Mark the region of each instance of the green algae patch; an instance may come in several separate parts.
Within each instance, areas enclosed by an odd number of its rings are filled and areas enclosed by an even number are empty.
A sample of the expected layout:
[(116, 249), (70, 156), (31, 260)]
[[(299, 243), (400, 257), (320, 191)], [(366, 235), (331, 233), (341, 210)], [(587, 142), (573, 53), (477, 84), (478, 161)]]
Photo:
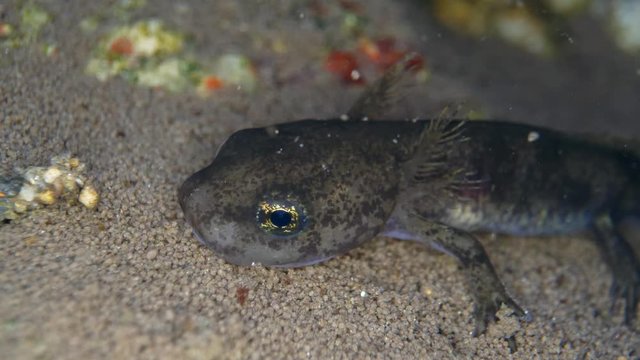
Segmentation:
[(132, 26), (125, 26), (114, 29), (104, 40), (99, 43), (94, 55), (89, 61), (86, 69), (88, 73), (103, 81), (118, 75), (124, 76), (132, 80), (137, 80), (138, 76), (133, 77), (129, 75), (125, 76), (126, 73), (139, 73), (144, 72), (148, 73), (156, 71), (167, 58), (178, 54), (183, 49), (183, 35), (167, 30), (159, 20), (151, 20), (138, 22)]
[(256, 82), (256, 75), (250, 59), (243, 55), (226, 54), (211, 63), (215, 64), (208, 68), (203, 62), (185, 52), (185, 37), (182, 33), (168, 29), (160, 20), (152, 19), (138, 22), (130, 26), (122, 26), (114, 29), (98, 44), (93, 57), (88, 61), (86, 72), (102, 81), (118, 76), (140, 86), (163, 89), (173, 92), (194, 92), (204, 96), (228, 84), (249, 91), (254, 89)]
[(44, 26), (51, 22), (52, 18), (50, 14), (40, 7), (32, 3), (30, 3), (21, 9), (20, 28), (27, 41), (35, 40)]
[[(45, 9), (31, 2), (27, 2), (23, 7), (19, 9), (19, 16), (17, 24), (11, 24), (0, 21), (0, 46), (12, 48), (17, 48), (36, 43), (44, 27), (52, 22), (53, 18)], [(56, 46), (51, 44), (44, 44), (43, 49)]]

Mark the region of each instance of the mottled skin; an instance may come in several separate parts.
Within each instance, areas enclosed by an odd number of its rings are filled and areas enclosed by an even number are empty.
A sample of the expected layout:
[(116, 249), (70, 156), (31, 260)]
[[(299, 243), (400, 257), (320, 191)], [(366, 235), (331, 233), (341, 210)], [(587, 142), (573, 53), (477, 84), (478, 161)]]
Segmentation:
[[(211, 165), (190, 177), (180, 189), (180, 200), (187, 218), (201, 240), (230, 262), (241, 265), (248, 265), (255, 262), (270, 266), (299, 266), (319, 262), (345, 252), (379, 234), (393, 210), (399, 191), (402, 158), (407, 159), (418, 135), (416, 124), (378, 123), (374, 126), (362, 127), (360, 123), (353, 122), (308, 120), (268, 128), (243, 130), (234, 134), (224, 143)], [(305, 228), (295, 236), (276, 236), (263, 231), (256, 223), (257, 204), (264, 199), (279, 199), (292, 198), (306, 210), (309, 220)], [(393, 142), (396, 135), (413, 141)], [(352, 141), (358, 138), (376, 139), (376, 141)]]
[[(526, 314), (506, 292), (484, 250), (471, 232), (484, 231), (517, 235), (538, 235), (561, 234), (591, 229), (614, 275), (613, 296), (625, 300), (625, 321), (630, 322), (635, 314), (640, 290), (640, 266), (629, 246), (617, 231), (617, 223), (626, 216), (636, 214), (640, 203), (640, 160), (630, 153), (587, 142), (545, 129), (492, 121), (377, 121), (305, 120), (270, 127), (237, 131), (223, 144), (211, 165), (191, 176), (180, 188), (179, 199), (185, 215), (200, 240), (229, 262), (241, 265), (258, 264), (283, 267), (308, 265), (342, 254), (379, 234), (424, 243), (449, 253), (460, 261), (467, 275), (475, 302), (476, 335), (483, 332), (502, 302), (522, 317)], [(258, 203), (281, 199), (291, 201), (306, 214), (306, 222), (297, 233), (285, 236), (273, 234), (257, 225)]]

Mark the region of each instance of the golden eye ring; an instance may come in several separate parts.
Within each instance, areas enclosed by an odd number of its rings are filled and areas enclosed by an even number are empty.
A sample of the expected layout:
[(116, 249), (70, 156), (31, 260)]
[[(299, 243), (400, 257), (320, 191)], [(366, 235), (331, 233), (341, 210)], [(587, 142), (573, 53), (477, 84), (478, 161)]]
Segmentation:
[(287, 201), (270, 201), (266, 200), (259, 203), (256, 219), (259, 226), (262, 230), (268, 233), (278, 235), (291, 235), (298, 232), (302, 228), (305, 219), (304, 214), (299, 207)]

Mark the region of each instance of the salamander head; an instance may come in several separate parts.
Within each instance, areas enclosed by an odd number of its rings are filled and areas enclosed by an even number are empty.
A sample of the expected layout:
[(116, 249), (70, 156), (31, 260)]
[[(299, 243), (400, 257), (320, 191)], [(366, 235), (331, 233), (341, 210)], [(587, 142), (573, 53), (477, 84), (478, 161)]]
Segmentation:
[(236, 132), (223, 144), (212, 164), (188, 178), (179, 190), (179, 200), (187, 220), (193, 227), (200, 240), (229, 262), (242, 265), (258, 263), (268, 266), (301, 266), (321, 261), (344, 252), (373, 237), (379, 232), (392, 208), (397, 190), (394, 171), (386, 171), (376, 168), (375, 154), (366, 154), (356, 149), (351, 136), (359, 133), (350, 125), (346, 126), (338, 121), (302, 121), (270, 128), (250, 129)]

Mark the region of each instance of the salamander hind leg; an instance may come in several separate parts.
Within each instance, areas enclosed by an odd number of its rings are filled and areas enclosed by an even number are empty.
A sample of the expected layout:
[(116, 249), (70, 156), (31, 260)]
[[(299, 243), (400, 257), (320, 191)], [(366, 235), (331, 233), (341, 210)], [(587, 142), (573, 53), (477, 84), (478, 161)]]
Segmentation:
[(632, 248), (619, 232), (615, 223), (609, 215), (605, 214), (596, 218), (593, 226), (595, 234), (595, 239), (602, 253), (604, 259), (612, 271), (613, 279), (610, 292), (612, 299), (612, 311), (619, 300), (624, 301), (624, 323), (630, 326), (637, 314), (637, 308), (640, 301), (640, 263), (634, 253)]

